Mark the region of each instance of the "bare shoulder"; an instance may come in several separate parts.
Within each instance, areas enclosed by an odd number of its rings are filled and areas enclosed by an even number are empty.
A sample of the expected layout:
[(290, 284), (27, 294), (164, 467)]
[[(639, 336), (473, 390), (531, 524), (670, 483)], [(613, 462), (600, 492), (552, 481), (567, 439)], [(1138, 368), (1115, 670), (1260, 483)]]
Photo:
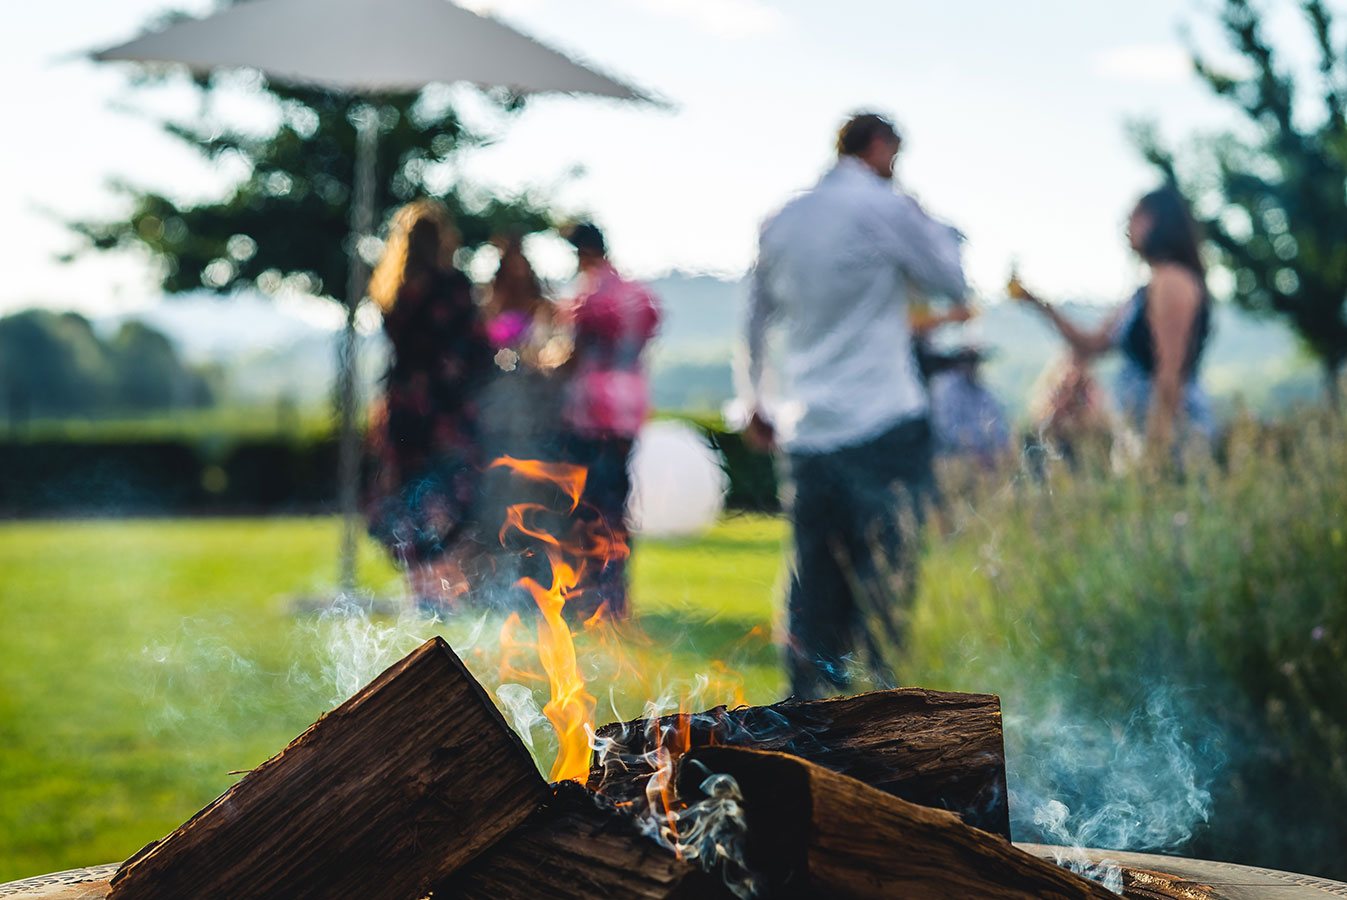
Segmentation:
[(1184, 266), (1172, 263), (1160, 263), (1152, 266), (1152, 277), (1148, 291), (1149, 299), (1157, 305), (1182, 309), (1193, 309), (1198, 305), (1203, 295), (1203, 285), (1198, 275)]

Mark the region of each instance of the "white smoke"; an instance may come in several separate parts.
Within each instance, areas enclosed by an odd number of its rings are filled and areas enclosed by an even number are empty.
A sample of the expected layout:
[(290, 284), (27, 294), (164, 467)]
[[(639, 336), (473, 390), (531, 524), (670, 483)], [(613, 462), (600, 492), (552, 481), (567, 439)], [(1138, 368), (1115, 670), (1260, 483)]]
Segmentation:
[(653, 823), (662, 833), (661, 842), (673, 847), (682, 858), (698, 863), (706, 873), (720, 870), (725, 885), (741, 900), (757, 897), (760, 882), (745, 865), (745, 844), (748, 825), (743, 807), (743, 796), (737, 781), (729, 775), (711, 774), (702, 781), (699, 788), (706, 796), (684, 810), (675, 813), (663, 824)]
[(550, 724), (541, 710), (531, 689), (519, 683), (503, 683), (496, 688), (495, 693), (503, 711), (509, 719), (513, 728), (532, 754), (536, 755), (535, 745), (532, 732), (535, 726)]
[(1191, 838), (1196, 827), (1207, 820), (1212, 802), (1209, 787), (1214, 772), (1224, 761), (1218, 741), (1205, 734), (1197, 745), (1186, 739), (1185, 730), (1200, 727), (1201, 717), (1176, 714), (1174, 693), (1164, 688), (1153, 691), (1142, 708), (1123, 724), (1073, 718), (1057, 703), (1044, 714), (1007, 720), (1009, 795), (1013, 834), (1017, 840), (1034, 840), (1062, 846), (1059, 862), (1120, 892), (1121, 883), (1117, 865), (1090, 863), (1084, 848), (1126, 851), (1163, 851), (1176, 848)]
[(413, 610), (405, 609), (396, 618), (386, 621), (376, 619), (365, 605), (352, 601), (337, 603), (321, 611), (316, 620), (307, 624), (319, 658), (322, 688), (327, 692), (325, 702), (332, 708), (348, 699), (390, 666), (426, 640), (433, 620), (426, 620)]

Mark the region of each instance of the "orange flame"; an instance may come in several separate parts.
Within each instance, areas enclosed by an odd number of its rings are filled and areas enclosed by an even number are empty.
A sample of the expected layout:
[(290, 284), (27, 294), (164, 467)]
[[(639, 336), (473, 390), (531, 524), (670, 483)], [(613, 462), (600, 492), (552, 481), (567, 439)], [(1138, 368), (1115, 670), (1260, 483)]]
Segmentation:
[[(539, 610), (537, 653), (550, 685), (551, 698), (542, 710), (555, 729), (560, 746), (549, 779), (585, 781), (589, 770), (589, 734), (593, 729), (596, 702), (587, 691), (577, 661), (573, 635), (562, 614), (567, 600), (577, 596), (588, 563), (602, 564), (627, 554), (626, 544), (595, 528), (585, 529), (576, 539), (566, 542), (531, 523), (530, 517), (548, 510), (541, 505), (524, 503), (508, 507), (501, 533), (502, 544), (512, 530), (539, 542), (552, 570), (550, 587), (530, 578), (524, 578), (518, 583), (530, 593)], [(490, 465), (504, 467), (530, 479), (556, 485), (571, 501), (571, 513), (578, 508), (587, 477), (587, 469), (577, 465), (500, 457)], [(502, 647), (511, 648), (519, 645), (512, 632), (520, 622), (514, 616), (502, 626)], [(602, 616), (602, 607), (589, 620), (596, 623)]]
[(578, 584), (578, 573), (562, 560), (554, 557), (552, 584), (548, 589), (529, 578), (521, 580), (537, 604), (542, 618), (538, 627), (538, 649), (540, 660), (551, 684), (551, 699), (543, 708), (543, 713), (553, 725), (559, 741), (559, 750), (550, 775), (552, 781), (572, 780), (583, 781), (588, 777), (589, 743), (587, 730), (592, 730), (595, 711), (595, 699), (585, 690), (585, 681), (579, 673), (572, 634), (562, 615), (567, 596)]
[[(576, 635), (563, 615), (567, 603), (582, 596), (587, 572), (629, 555), (629, 548), (604, 521), (570, 522), (563, 535), (554, 534), (541, 524), (558, 511), (536, 503), (519, 503), (508, 508), (500, 536), (503, 544), (511, 535), (527, 537), (551, 564), (550, 586), (528, 577), (517, 583), (527, 591), (539, 610), (536, 645), (524, 638), (524, 623), (516, 613), (508, 618), (501, 629), (501, 679), (536, 681), (546, 677), (552, 694), (543, 711), (558, 735), (559, 751), (550, 773), (551, 781), (587, 780), (596, 704), (577, 663)], [(742, 679), (725, 663), (716, 659), (694, 689), (682, 696), (676, 715), (662, 723), (653, 703), (648, 707), (653, 749), (645, 759), (656, 770), (646, 786), (647, 804), (665, 817), (668, 841), (678, 853), (678, 812), (684, 808), (676, 794), (673, 776), (677, 760), (692, 747), (693, 704), (715, 705), (715, 698), (740, 706), (745, 702)], [(602, 604), (578, 627), (589, 647), (603, 654), (607, 664), (616, 666), (614, 677), (630, 677), (650, 692), (649, 663), (640, 655), (658, 652), (656, 642), (631, 621), (613, 619)], [(503, 457), (491, 463), (526, 478), (556, 486), (570, 501), (572, 514), (580, 507), (588, 472), (583, 466)], [(744, 651), (771, 638), (765, 630), (756, 629), (729, 650)], [(545, 675), (528, 665), (533, 650)], [(713, 729), (709, 741), (719, 740)]]
[[(691, 748), (691, 716), (681, 708), (669, 732), (665, 735), (660, 735), (655, 754), (655, 771), (651, 781), (658, 795), (670, 835), (670, 842), (674, 847), (676, 855), (682, 857), (678, 849), (679, 837), (677, 822), (677, 812), (681, 803), (675, 791), (674, 776), (675, 762)], [(656, 728), (660, 727), (656, 718)]]
[(512, 612), (502, 625), (499, 640), (501, 658), (498, 670), (500, 682), (543, 681), (547, 679), (545, 675), (528, 666), (525, 660), (530, 653), (537, 653), (537, 643), (519, 636), (525, 626), (518, 612)]
[(565, 463), (518, 459), (508, 456), (502, 456), (491, 462), (490, 468), (503, 467), (532, 480), (553, 484), (563, 491), (571, 500), (571, 512), (578, 508), (587, 477), (587, 469), (582, 466)]

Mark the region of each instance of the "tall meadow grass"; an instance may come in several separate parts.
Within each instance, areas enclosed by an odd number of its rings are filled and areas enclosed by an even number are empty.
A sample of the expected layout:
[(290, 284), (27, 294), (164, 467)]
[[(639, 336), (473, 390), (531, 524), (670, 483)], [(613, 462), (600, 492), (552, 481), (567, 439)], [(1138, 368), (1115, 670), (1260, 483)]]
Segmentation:
[[(1275, 429), (1242, 418), (1230, 428), (1215, 457), (1188, 457), (1178, 475), (1119, 470), (1102, 459), (1012, 466), (946, 509), (946, 536), (934, 539), (925, 566), (907, 678), (922, 684), (1002, 693), (1012, 773), (1028, 796), (1039, 788), (1071, 800), (1089, 839), (1347, 878), (1347, 609), (1347, 444), (1341, 419), (1310, 413)], [(1021, 803), (1018, 838), (1061, 838), (1045, 824), (1044, 806)], [(1088, 814), (1104, 807), (1121, 830), (1099, 830)]]

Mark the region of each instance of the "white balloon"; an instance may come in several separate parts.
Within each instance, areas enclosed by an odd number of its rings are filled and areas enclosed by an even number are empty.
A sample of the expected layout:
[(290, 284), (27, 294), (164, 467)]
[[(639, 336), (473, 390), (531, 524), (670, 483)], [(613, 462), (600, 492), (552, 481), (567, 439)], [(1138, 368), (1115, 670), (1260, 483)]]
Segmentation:
[(685, 423), (674, 421), (648, 422), (637, 436), (630, 460), (632, 487), (628, 502), (628, 520), (632, 530), (645, 536), (692, 536), (705, 532), (714, 524), (723, 510), (728, 478), (721, 465), (721, 458), (700, 433)]

